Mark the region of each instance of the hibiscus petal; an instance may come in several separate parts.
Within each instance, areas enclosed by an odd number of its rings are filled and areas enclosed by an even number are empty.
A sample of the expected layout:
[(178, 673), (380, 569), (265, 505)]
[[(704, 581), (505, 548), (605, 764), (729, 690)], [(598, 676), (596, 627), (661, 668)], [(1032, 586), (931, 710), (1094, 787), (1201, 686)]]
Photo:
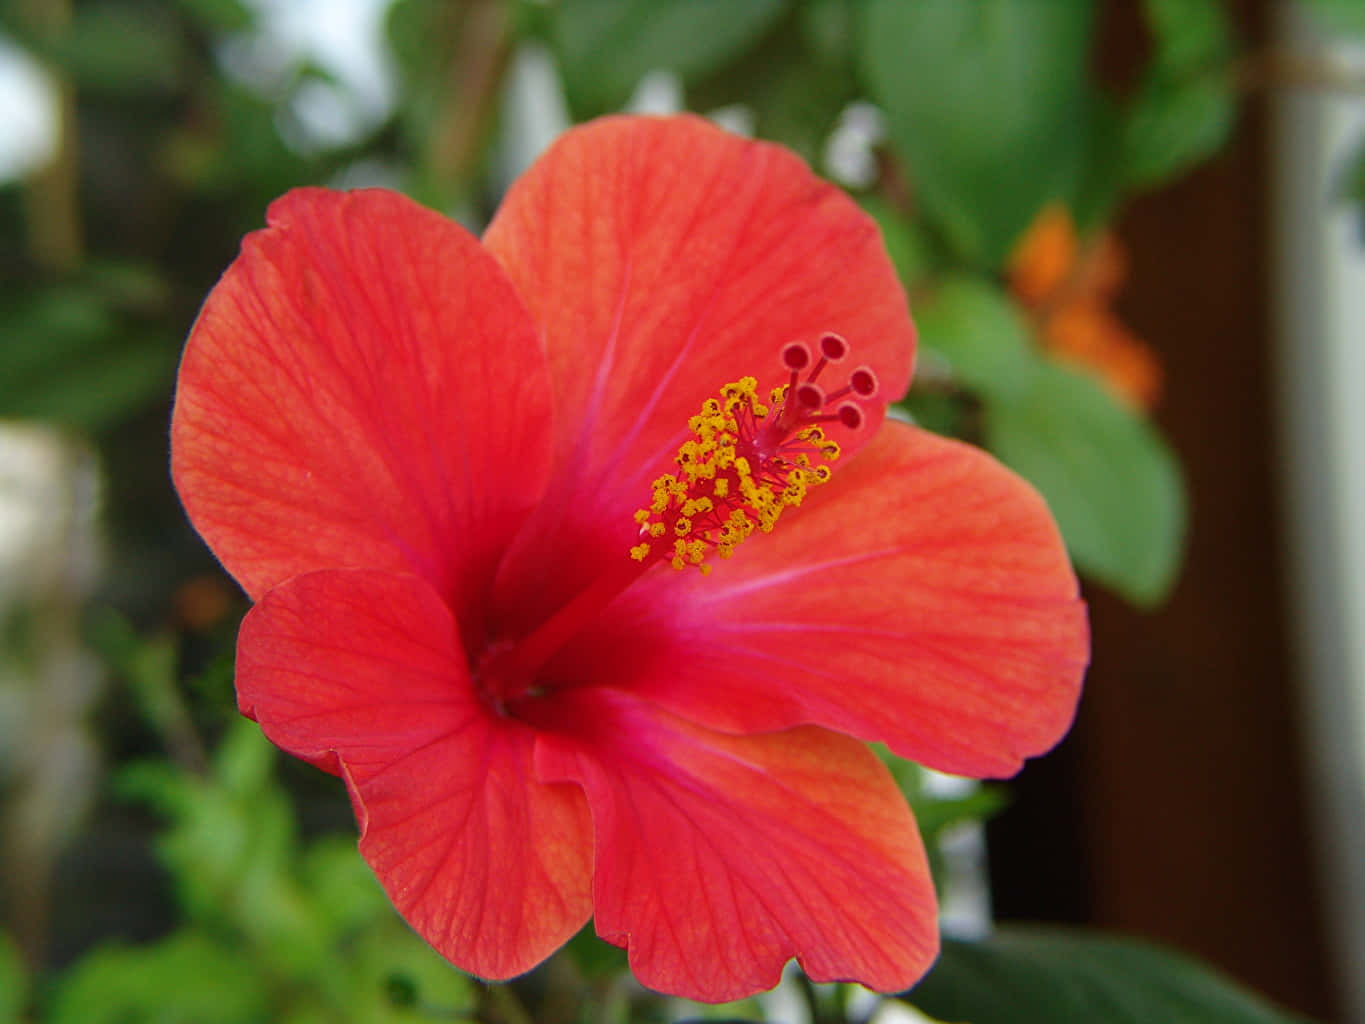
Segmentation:
[(927, 969), (938, 949), (935, 895), (919, 834), (904, 800), (883, 765), (860, 743), (815, 727), (744, 738), (700, 729), (619, 692), (584, 689), (556, 705), (563, 733), (541, 735), (534, 761), (542, 779), (579, 781), (588, 795), (596, 838), (595, 927), (606, 940), (628, 947), (632, 971), (645, 986), (709, 1003), (730, 1000), (772, 988), (793, 955), (815, 981), (854, 980), (885, 992), (906, 989)]
[(546, 343), (556, 402), (556, 441), (563, 478), (545, 508), (545, 519), (524, 532), (526, 547), (505, 570), (508, 607), (558, 606), (604, 558), (620, 558), (637, 540), (632, 512), (649, 502), (651, 480), (670, 469), (690, 417), (726, 383), (753, 374), (764, 390), (785, 381), (778, 354), (793, 339), (815, 344), (824, 331), (838, 332), (854, 347), (848, 361), (825, 371), (820, 382), (836, 389), (855, 365), (867, 364), (881, 379), (878, 400), (866, 404), (867, 426), (854, 434), (835, 424), (830, 432), (852, 452), (880, 423), (885, 401), (901, 397), (909, 382), (915, 340), (906, 301), (875, 224), (840, 190), (816, 177), (796, 156), (779, 146), (742, 139), (696, 118), (604, 118), (566, 134), (511, 188), (483, 241), (511, 276)]
[(462, 969), (487, 978), (506, 978), (534, 967), (576, 932), (590, 916), (591, 839), (588, 812), (578, 787), (539, 783), (532, 771), (533, 734), (527, 727), (490, 713), (474, 692), (451, 614), (432, 589), (417, 577), (362, 570), (331, 570), (299, 576), (268, 592), (246, 617), (239, 636), (237, 663), (238, 700), (243, 711), (260, 722), (267, 736), (286, 751), (344, 775), (361, 829), (360, 849), (401, 914), (436, 950)]
[(889, 421), (875, 441), (766, 536), (751, 538), (709, 576), (658, 568), (623, 595), (546, 670), (561, 676), (630, 690), (700, 724), (727, 731), (752, 732), (810, 723), (889, 745), (898, 753), (949, 773), (999, 777), (1017, 772), (1024, 758), (1046, 751), (1064, 734), (1073, 717), (1088, 653), (1088, 622), (1061, 539), (1043, 501), (1031, 487), (978, 449)]
[(240, 255), (209, 296), (190, 336), (181, 368), (172, 430), (174, 478), (189, 513), (215, 552), (253, 598), (288, 576), (316, 569), (352, 566), (416, 572), (455, 602), (462, 626), (470, 629), (481, 595), (466, 591), (487, 583), (493, 559), (543, 489), (548, 468), (550, 417), (544, 359), (530, 321), (506, 277), (473, 237), (445, 218), (395, 194), (374, 190), (350, 193), (303, 188), (272, 204), (266, 229), (247, 236)]

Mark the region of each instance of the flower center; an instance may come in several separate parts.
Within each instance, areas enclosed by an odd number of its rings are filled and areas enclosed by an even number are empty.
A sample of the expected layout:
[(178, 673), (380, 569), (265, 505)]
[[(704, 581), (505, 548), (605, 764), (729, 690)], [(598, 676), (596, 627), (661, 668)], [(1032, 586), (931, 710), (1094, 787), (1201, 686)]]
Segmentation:
[(866, 365), (853, 369), (843, 386), (827, 393), (817, 380), (828, 365), (843, 362), (850, 350), (846, 340), (833, 333), (820, 337), (817, 358), (806, 344), (797, 341), (782, 348), (781, 361), (789, 382), (771, 390), (769, 404), (758, 400), (756, 379), (747, 376), (725, 386), (687, 423), (692, 434), (676, 455), (678, 473), (661, 475), (654, 483), (652, 504), (636, 513), (640, 541), (625, 558), (603, 566), (599, 577), (527, 634), (491, 643), (470, 668), (477, 689), (496, 714), (519, 718), (546, 713), (533, 707), (556, 688), (544, 680), (544, 667), (565, 644), (597, 618), (610, 603), (656, 563), (668, 561), (675, 570), (695, 566), (704, 574), (710, 571), (709, 553), (728, 559), (735, 546), (757, 531), (771, 532), (785, 508), (800, 505), (810, 488), (828, 480), (840, 446), (825, 434), (824, 425), (837, 421), (848, 429), (859, 430), (867, 420), (859, 403), (878, 394), (877, 376)]
[(652, 503), (634, 515), (640, 526), (640, 542), (629, 552), (636, 561), (648, 563), (666, 558), (675, 570), (695, 566), (705, 575), (712, 567), (705, 559), (711, 552), (728, 559), (737, 545), (757, 531), (771, 532), (785, 508), (799, 506), (811, 487), (826, 482), (832, 473), (828, 464), (840, 456), (839, 444), (826, 437), (822, 424), (837, 421), (856, 431), (866, 419), (855, 399), (872, 399), (878, 390), (877, 376), (866, 366), (853, 370), (844, 386), (828, 394), (816, 381), (828, 364), (841, 362), (848, 356), (849, 344), (836, 334), (825, 334), (820, 340), (818, 362), (805, 344), (797, 341), (782, 348), (781, 360), (790, 377), (787, 384), (772, 389), (768, 405), (759, 399), (755, 377), (744, 377), (721, 388), (720, 397), (705, 400), (700, 413), (688, 421), (692, 437), (681, 445), (676, 460), (680, 471), (654, 480)]

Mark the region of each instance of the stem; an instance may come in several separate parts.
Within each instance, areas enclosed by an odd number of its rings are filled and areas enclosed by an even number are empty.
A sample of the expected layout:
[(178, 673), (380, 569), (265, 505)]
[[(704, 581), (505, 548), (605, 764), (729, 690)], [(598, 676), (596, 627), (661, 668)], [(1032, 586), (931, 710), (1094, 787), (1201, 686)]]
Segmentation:
[(826, 1024), (826, 1017), (821, 1002), (819, 993), (814, 984), (802, 971), (796, 971), (796, 978), (797, 987), (801, 992), (809, 1014), (810, 1024)]
[[(50, 163), (30, 175), (25, 183), (23, 201), (28, 228), (27, 241), (30, 255), (36, 265), (45, 270), (59, 272), (72, 271), (82, 263), (84, 246), (78, 195), (79, 180), (76, 94), (71, 82), (49, 67), (59, 98), (57, 126), (57, 148)], [(71, 0), (28, 0), (22, 11), (41, 38), (51, 41), (65, 33), (71, 21)]]
[(510, 6), (499, 0), (475, 0), (468, 4), (457, 28), (458, 40), (450, 65), (448, 88), (452, 100), (443, 110), (435, 127), (427, 161), (428, 169), (436, 180), (451, 183), (463, 182), (478, 154), (479, 145), (498, 95), (498, 87), (511, 55), (512, 41)]
[(476, 1018), (488, 1024), (536, 1024), (535, 1019), (522, 1004), (513, 991), (507, 985), (495, 983), (485, 983), (482, 989), (482, 994)]
[(892, 208), (907, 220), (913, 219), (916, 213), (916, 206), (913, 189), (904, 167), (889, 147), (881, 144), (875, 151), (875, 156), (878, 167), (877, 190)]
[(1312, 89), (1353, 93), (1365, 93), (1365, 72), (1314, 56), (1282, 49), (1271, 48), (1258, 52), (1249, 54), (1231, 62), (1228, 72), (1235, 89), (1243, 91), (1283, 88)]
[[(158, 730), (170, 756), (180, 767), (197, 776), (207, 775), (209, 761), (206, 746), (199, 734), (189, 707), (184, 698), (175, 675), (161, 677), (149, 672), (141, 681), (148, 710), (155, 710), (153, 725)], [(165, 642), (174, 643), (167, 637)]]

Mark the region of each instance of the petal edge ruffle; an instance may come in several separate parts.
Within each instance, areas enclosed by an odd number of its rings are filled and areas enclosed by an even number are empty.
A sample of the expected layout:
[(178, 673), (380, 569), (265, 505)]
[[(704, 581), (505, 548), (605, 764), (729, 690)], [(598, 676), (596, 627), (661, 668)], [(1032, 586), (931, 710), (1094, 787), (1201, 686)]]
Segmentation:
[(750, 539), (708, 577), (658, 568), (620, 597), (551, 667), (562, 676), (629, 691), (707, 727), (746, 734), (813, 723), (866, 740), (886, 742), (898, 754), (946, 772), (983, 777), (1008, 775), (1059, 740), (1072, 721), (1088, 657), (1089, 635), (1084, 606), (1056, 525), (1037, 491), (979, 449), (890, 421), (876, 440), (766, 536)]
[(779, 357), (782, 347), (796, 339), (814, 346), (826, 330), (842, 334), (853, 348), (846, 362), (823, 371), (820, 381), (832, 390), (845, 383), (837, 374), (867, 363), (880, 379), (880, 394), (865, 406), (867, 426), (855, 433), (833, 424), (830, 431), (850, 453), (874, 433), (887, 401), (901, 397), (911, 376), (915, 338), (903, 291), (872, 218), (785, 148), (735, 136), (698, 117), (607, 117), (567, 132), (512, 186), (483, 240), (507, 271), (544, 339), (555, 393), (557, 478), (544, 519), (528, 525), (500, 575), (497, 605), (507, 615), (533, 623), (566, 601), (603, 559), (622, 559), (637, 540), (632, 513), (649, 502), (651, 481), (671, 468), (689, 418), (725, 384), (751, 374), (766, 389), (786, 381)]
[(237, 677), (239, 704), (282, 749), (344, 775), (361, 829), (360, 849), (400, 913), (436, 950), (460, 968), (485, 978), (506, 978), (533, 968), (572, 936), (590, 918), (591, 831), (583, 793), (574, 785), (547, 785), (536, 779), (531, 761), (535, 736), (522, 724), (496, 717), (476, 698), (449, 612), (427, 584), (415, 577), (361, 570), (333, 570), (299, 576), (265, 594), (243, 623), (238, 646)]
[(465, 628), (471, 628), (498, 554), (543, 489), (549, 465), (550, 402), (543, 354), (521, 303), (504, 274), (473, 237), (451, 221), (397, 194), (376, 190), (347, 193), (301, 188), (273, 203), (266, 228), (247, 237), (240, 254), (207, 299), (190, 335), (180, 369), (172, 427), (172, 474), (191, 518), (220, 559), (253, 599), (286, 578), (310, 570), (348, 566), (417, 572), (455, 604)]
[(814, 981), (854, 980), (884, 992), (907, 989), (931, 964), (939, 948), (935, 896), (918, 830), (888, 771), (862, 743), (813, 727), (760, 736), (734, 737), (699, 729), (625, 695), (608, 691), (579, 691), (556, 705), (565, 733), (541, 733), (535, 763), (542, 778), (581, 783), (592, 810), (595, 837), (594, 923), (600, 936), (629, 948), (631, 969), (641, 983), (656, 990), (708, 1002), (734, 1000), (776, 986), (785, 963), (794, 956)]

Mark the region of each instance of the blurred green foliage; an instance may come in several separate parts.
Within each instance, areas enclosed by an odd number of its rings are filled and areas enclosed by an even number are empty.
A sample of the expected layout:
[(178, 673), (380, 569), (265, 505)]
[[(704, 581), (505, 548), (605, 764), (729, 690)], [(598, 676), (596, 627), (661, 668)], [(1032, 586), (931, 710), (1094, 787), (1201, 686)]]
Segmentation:
[(0, 931), (0, 1024), (13, 1024), (22, 1020), (23, 1012), (28, 1000), (28, 978), (18, 948), (10, 937)]
[[(399, 921), (346, 834), (338, 783), (320, 812), (322, 781), (284, 771), (254, 725), (234, 719), (227, 667), (239, 600), (184, 521), (166, 475), (165, 431), (178, 352), (201, 300), (275, 196), (299, 184), (388, 182), (475, 225), (487, 218), (509, 178), (508, 79), (518, 54), (541, 51), (552, 58), (564, 107), (578, 120), (623, 108), (649, 72), (669, 71), (689, 109), (743, 108), (759, 136), (784, 143), (845, 185), (880, 226), (921, 328), (920, 374), (904, 409), (927, 426), (983, 444), (1036, 485), (1050, 503), (1081, 573), (1142, 605), (1161, 601), (1177, 578), (1186, 515), (1179, 467), (1150, 413), (1107, 387), (1100, 367), (1061, 359), (1044, 340), (1043, 319), (1012, 283), (1021, 240), (1047, 208), (1063, 207), (1089, 246), (1139, 192), (1162, 187), (1222, 150), (1237, 120), (1236, 62), (1247, 54), (1220, 0), (1143, 0), (1147, 45), (1132, 85), (1105, 82), (1096, 52), (1109, 6), (1073, 0), (393, 0), (384, 23), (396, 98), (378, 120), (356, 119), (342, 141), (308, 127), (307, 98), (345, 86), (315, 55), (282, 51), (258, 5), (240, 0), (8, 0), (0, 5), (0, 31), (42, 63), (70, 100), (54, 162), (0, 188), (0, 420), (37, 422), (84, 437), (101, 452), (110, 565), (89, 636), (120, 685), (98, 725), (112, 766), (101, 815), (156, 811), (141, 825), (174, 892), (174, 928), (146, 941), (112, 928), (58, 963), (32, 935), (0, 936), (0, 1022), (295, 1022), (514, 1019), (513, 1012), (434, 955)], [(1141, 948), (1051, 934), (1015, 934), (985, 945), (951, 945), (916, 1003), (947, 1020), (1073, 1020), (1077, 998), (1113, 1021), (1281, 1019), (1181, 960)], [(522, 985), (554, 1019), (669, 1019), (664, 1004), (628, 1000), (620, 985), (624, 956), (584, 930), (566, 959)], [(890, 761), (931, 845), (949, 825), (987, 817), (1002, 801), (994, 788), (951, 800), (929, 796), (916, 769)], [(842, 173), (832, 158), (858, 109), (874, 127), (858, 140), (868, 173)], [(1365, 31), (1356, 0), (1310, 0), (1318, 14), (1348, 30)], [(1341, 177), (1344, 193), (1365, 203), (1365, 151)], [(589, 994), (566, 1009), (554, 1001), (566, 984)], [(818, 996), (829, 1015), (847, 1004), (844, 992)], [(757, 1003), (714, 1012), (757, 1018)]]
[(1191, 3), (1187, 0), (1144, 0), (1156, 51), (1144, 74), (1139, 89), (1124, 112), (1119, 165), (1125, 187), (1139, 188), (1158, 185), (1213, 155), (1228, 140), (1236, 109), (1231, 70), (1233, 39), (1225, 12), (1220, 5)]
[(474, 1006), (474, 982), (441, 960), (395, 916), (372, 873), (358, 856), (353, 841), (331, 836), (301, 845), (290, 800), (275, 775), (276, 752), (253, 723), (239, 718), (222, 738), (207, 772), (199, 776), (165, 759), (136, 761), (121, 769), (114, 782), (120, 797), (152, 805), (169, 823), (156, 846), (174, 881), (185, 924), (162, 940), (136, 946), (118, 944), (101, 947), (58, 976), (46, 992), (46, 1020), (68, 1024), (117, 1024), (128, 1021), (159, 1021), (210, 1024), (242, 1022), (418, 1021), (460, 1012)]
[(989, 404), (983, 433), (988, 446), (1007, 464), (1031, 481), (1046, 496), (1075, 560), (1095, 579), (1108, 583), (1138, 602), (1153, 603), (1166, 594), (1177, 571), (1184, 526), (1184, 501), (1177, 463), (1151, 423), (1116, 401), (1090, 378), (1054, 363), (1038, 362), (1016, 392)]
[(571, 112), (578, 121), (621, 109), (628, 101), (642, 77), (651, 71), (666, 68), (678, 75), (686, 86), (694, 84), (745, 54), (783, 14), (784, 0), (749, 0), (737, 4), (728, 0), (569, 0), (549, 6), (546, 18), (546, 35), (557, 58)]
[(893, 0), (871, 0), (865, 11), (860, 56), (871, 97), (886, 111), (890, 139), (907, 170), (920, 211), (942, 234), (958, 261), (972, 267), (999, 268), (1006, 262), (1013, 245), (1045, 203), (1064, 194), (1067, 183), (1076, 179), (1085, 136), (1077, 130), (1090, 97), (1085, 73), (1094, 18), (1093, 5), (1087, 0), (1064, 0), (1040, 5), (1032, 0), (991, 0), (966, 4), (945, 0), (908, 4)]

